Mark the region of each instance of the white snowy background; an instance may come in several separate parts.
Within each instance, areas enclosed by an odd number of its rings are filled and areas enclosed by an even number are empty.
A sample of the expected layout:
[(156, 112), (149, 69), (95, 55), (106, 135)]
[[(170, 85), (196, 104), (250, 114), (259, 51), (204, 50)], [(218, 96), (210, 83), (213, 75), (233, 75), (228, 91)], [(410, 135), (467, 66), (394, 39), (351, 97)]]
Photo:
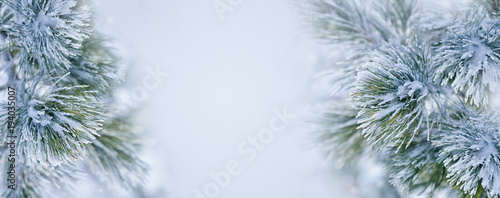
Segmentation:
[[(288, 0), (219, 0), (233, 9), (224, 13), (222, 21), (213, 5), (216, 0), (96, 0), (97, 18), (99, 22), (97, 28), (114, 39), (113, 43), (128, 68), (125, 88), (148, 95), (144, 98), (130, 97), (129, 105), (140, 104), (139, 111), (133, 112), (136, 123), (144, 129), (144, 146), (141, 157), (152, 167), (142, 197), (195, 198), (194, 189), (202, 189), (213, 180), (208, 173), (225, 170), (226, 164), (233, 160), (240, 162), (241, 173), (231, 178), (230, 184), (219, 192), (218, 198), (337, 198), (352, 197), (358, 191), (353, 186), (354, 180), (343, 175), (332, 167), (317, 150), (310, 148), (313, 143), (300, 118), (291, 121), (284, 131), (276, 135), (263, 151), (258, 151), (256, 158), (248, 162), (238, 152), (238, 146), (249, 137), (257, 135), (275, 116), (273, 110), (283, 111), (284, 109), (299, 116), (309, 107), (315, 105), (325, 90), (312, 90), (318, 65), (324, 57), (324, 48), (313, 39), (301, 22), (293, 5)], [(79, 197), (135, 197), (125, 193), (106, 189), (100, 185), (84, 183), (78, 186)], [(145, 90), (142, 84), (145, 78), (152, 77), (148, 70), (169, 74), (159, 80), (157, 88)], [(357, 179), (367, 188), (376, 186), (369, 182), (380, 178), (379, 171), (369, 172)]]
[[(314, 75), (317, 47), (304, 31), (292, 5), (287, 0), (259, 1), (243, 1), (231, 11), (225, 13), (221, 19), (211, 0), (140, 0), (108, 0), (97, 2), (99, 29), (114, 39), (114, 44), (129, 69), (126, 87), (133, 89), (142, 86), (142, 80), (148, 76), (147, 68), (158, 69), (168, 74), (155, 90), (147, 91), (148, 96), (134, 117), (145, 133), (144, 159), (152, 168), (146, 187), (146, 194), (172, 198), (194, 198), (194, 188), (203, 190), (204, 186), (213, 181), (208, 173), (223, 171), (230, 160), (239, 161), (242, 170), (240, 174), (231, 178), (230, 185), (220, 191), (219, 198), (275, 198), (280, 197), (301, 198), (346, 197), (341, 195), (348, 191), (335, 183), (330, 166), (317, 151), (309, 149), (312, 142), (294, 128), (302, 122), (299, 118), (291, 121), (284, 131), (276, 135), (263, 151), (258, 151), (257, 157), (248, 163), (238, 152), (238, 146), (250, 136), (256, 136), (261, 129), (266, 127), (274, 116), (273, 109), (281, 111), (286, 108), (289, 113), (300, 114), (311, 100), (310, 82)], [(93, 191), (88, 194), (81, 197), (94, 196)]]

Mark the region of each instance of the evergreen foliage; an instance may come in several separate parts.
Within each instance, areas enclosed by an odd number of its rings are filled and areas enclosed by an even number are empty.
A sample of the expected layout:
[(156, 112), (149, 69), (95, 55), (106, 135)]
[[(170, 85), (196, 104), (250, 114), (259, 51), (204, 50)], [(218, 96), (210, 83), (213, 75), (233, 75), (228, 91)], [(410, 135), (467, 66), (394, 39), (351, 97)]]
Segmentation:
[[(8, 85), (0, 88), (0, 164), (2, 179), (1, 197), (13, 198), (36, 197), (58, 197), (58, 190), (71, 192), (76, 181), (83, 178), (89, 166), (92, 173), (110, 185), (130, 189), (142, 184), (147, 173), (147, 165), (138, 158), (139, 140), (137, 128), (132, 125), (127, 115), (113, 114), (114, 92), (123, 80), (119, 66), (119, 59), (107, 44), (105, 37), (94, 30), (92, 14), (89, 3), (83, 0), (0, 0), (0, 69), (8, 75)], [(12, 189), (7, 186), (12, 185), (7, 179), (12, 168), (15, 173), (16, 182)], [(7, 97), (10, 90), (15, 90), (15, 105), (11, 104)], [(13, 152), (15, 150), (15, 161), (8, 160)], [(15, 142), (15, 148), (10, 144), (11, 140)], [(15, 133), (8, 133), (12, 128)]]
[(347, 100), (327, 103), (322, 109), (321, 117), (317, 121), (318, 138), (321, 148), (341, 165), (354, 163), (363, 156), (369, 156), (385, 164), (388, 180), (402, 197), (418, 194), (433, 197), (444, 193), (448, 197), (482, 197), (495, 198), (500, 197), (500, 114), (490, 109), (500, 86), (500, 58), (499, 53), (500, 23), (499, 0), (477, 0), (469, 2), (465, 11), (444, 13), (425, 9), (424, 3), (419, 0), (385, 0), (381, 1), (341, 0), (306, 0), (304, 13), (318, 37), (337, 49), (345, 49), (342, 58), (325, 70), (325, 77), (330, 79), (333, 94)]

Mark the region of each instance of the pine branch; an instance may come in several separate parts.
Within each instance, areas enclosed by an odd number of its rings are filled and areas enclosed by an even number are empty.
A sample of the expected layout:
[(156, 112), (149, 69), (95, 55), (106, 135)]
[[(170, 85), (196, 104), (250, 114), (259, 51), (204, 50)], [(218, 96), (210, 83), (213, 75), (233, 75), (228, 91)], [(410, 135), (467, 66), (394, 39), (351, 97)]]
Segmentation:
[(103, 99), (111, 97), (120, 83), (123, 81), (124, 77), (118, 67), (119, 63), (119, 58), (113, 53), (112, 49), (108, 47), (102, 35), (95, 33), (93, 35), (83, 41), (81, 49), (82, 55), (70, 59), (72, 63), (72, 67), (69, 69), (70, 75), (64, 79), (68, 84), (87, 85), (87, 90), (94, 90), (91, 92), (86, 92), (99, 99)]
[(139, 145), (137, 141), (139, 139), (137, 130), (134, 126), (130, 124), (130, 120), (124, 117), (114, 117), (108, 119), (100, 132), (100, 136), (93, 140), (92, 139), (92, 144), (86, 144), (87, 153), (86, 158), (94, 174), (98, 176), (109, 185), (120, 186), (124, 187), (129, 190), (138, 185), (143, 184), (148, 168), (146, 164), (138, 159), (138, 149)]
[[(39, 164), (55, 166), (64, 163), (69, 163), (81, 159), (85, 152), (84, 144), (88, 144), (97, 136), (102, 124), (102, 117), (99, 109), (99, 104), (93, 102), (88, 98), (81, 96), (82, 90), (85, 86), (77, 86), (57, 88), (57, 83), (50, 87), (47, 87), (42, 79), (38, 79), (27, 87), (18, 87), (18, 104), (21, 106), (18, 108), (17, 119), (20, 141), (20, 145), (19, 149), (24, 151), (27, 155), (31, 156), (33, 160), (26, 162), (32, 165)], [(2, 118), (6, 119), (10, 114), (3, 114)]]
[(420, 7), (417, 0), (383, 0), (380, 4), (376, 4), (375, 8), (380, 14), (382, 19), (386, 19), (387, 22), (385, 26), (391, 27), (392, 35), (396, 38), (392, 38), (392, 40), (396, 40), (400, 42), (405, 45), (409, 39), (413, 39), (414, 35), (418, 30), (419, 15)]
[[(8, 85), (15, 88), (15, 110), (10, 111), (7, 101), (2, 100), (0, 106), (0, 139), (6, 143), (8, 139), (16, 143), (0, 146), (0, 158), (4, 159), (14, 151), (17, 155), (13, 162), (7, 163), (6, 159), (1, 161), (2, 167), (15, 166), (16, 185), (14, 190), (8, 189), (6, 182), (2, 191), (2, 197), (59, 197), (54, 191), (72, 191), (72, 184), (83, 175), (77, 164), (84, 160), (95, 173), (112, 180), (108, 184), (128, 188), (142, 184), (147, 174), (147, 165), (139, 159), (137, 137), (129, 121), (125, 121), (122, 115), (112, 115), (108, 113), (113, 103), (113, 94), (123, 79), (119, 70), (119, 59), (106, 44), (106, 39), (94, 31), (89, 7), (81, 0), (0, 0), (0, 52), (3, 58), (0, 62), (0, 68), (9, 74)], [(9, 136), (8, 132), (11, 127), (17, 136)], [(15, 144), (15, 149), (7, 148)], [(4, 172), (5, 177), (10, 176)]]
[(363, 49), (369, 46), (389, 40), (388, 35), (389, 30), (383, 27), (378, 19), (378, 18), (371, 14), (369, 8), (364, 4), (357, 0), (353, 1), (331, 0), (324, 0), (312, 4), (317, 11), (311, 16), (312, 23), (319, 31), (318, 36), (333, 43), (344, 43), (349, 46), (356, 47), (359, 49)]
[[(83, 172), (82, 172), (72, 165), (63, 164), (55, 167), (45, 166), (40, 165), (36, 166), (26, 166), (30, 156), (29, 156), (24, 153), (22, 155), (18, 155), (15, 169), (13, 169), (18, 178), (16, 180), (15, 191), (7, 186), (12, 185), (9, 180), (4, 180), (2, 183), (4, 188), (0, 191), (2, 197), (9, 198), (32, 198), (55, 197), (58, 190), (73, 191), (73, 183), (84, 176)], [(0, 156), (1, 161), (0, 166), (3, 170), (7, 170), (11, 171), (11, 163), (8, 163), (8, 158), (7, 154), (10, 153), (10, 149), (8, 145), (3, 144), (1, 147)]]
[(432, 197), (436, 196), (438, 191), (441, 191), (448, 186), (446, 178), (446, 169), (443, 164), (438, 161), (439, 149), (432, 145), (432, 142), (428, 141), (426, 136), (421, 134), (426, 130), (422, 130), (419, 136), (405, 149), (399, 149), (394, 147), (389, 149), (386, 159), (387, 169), (391, 184), (397, 187), (402, 195), (407, 195), (411, 192), (417, 191), (419, 195), (428, 191), (428, 196)]
[(398, 44), (392, 44), (375, 52), (374, 58), (364, 68), (358, 75), (357, 81), (351, 93), (351, 99), (354, 106), (359, 110), (358, 117), (360, 118), (359, 122), (365, 136), (369, 138), (369, 141), (382, 150), (387, 144), (391, 143), (399, 142), (399, 147), (405, 145), (407, 147), (423, 125), (430, 121), (426, 119), (432, 115), (426, 107), (427, 103), (433, 103), (431, 95), (440, 91), (429, 78), (430, 71), (430, 56), (423, 47), (415, 45), (411, 47), (405, 47)]
[(90, 15), (87, 7), (78, 4), (78, 1), (74, 0), (65, 1), (63, 0), (4, 0), (4, 3), (9, 6), (15, 15), (8, 33), (10, 38), (15, 45), (12, 46), (12, 50), (17, 52), (14, 59), (19, 62), (20, 72), (24, 77), (28, 78), (41, 73), (45, 73), (54, 72), (60, 75), (64, 74), (71, 66), (69, 58), (74, 57), (81, 52), (79, 50), (84, 39), (88, 38), (91, 31), (90, 24)]
[(317, 140), (329, 158), (336, 158), (337, 164), (340, 168), (346, 165), (354, 165), (363, 155), (363, 150), (367, 149), (367, 142), (358, 128), (359, 126), (357, 117), (358, 111), (347, 106), (343, 106), (335, 103), (330, 103), (325, 108), (318, 121), (316, 121), (318, 125), (317, 134)]
[(491, 113), (485, 113), (466, 107), (457, 109), (457, 114), (443, 124), (443, 132), (438, 135), (435, 144), (439, 149), (439, 161), (443, 162), (447, 170), (447, 177), (452, 187), (459, 189), (472, 197), (479, 197), (487, 195), (490, 197), (496, 197), (500, 196), (500, 130), (499, 118)]
[(473, 12), (458, 20), (453, 26), (448, 28), (446, 35), (443, 39), (441, 47), (437, 50), (439, 54), (435, 58), (435, 63), (439, 66), (435, 80), (444, 85), (450, 84), (456, 92), (465, 94), (467, 102), (478, 106), (483, 105), (488, 105), (490, 92), (495, 92), (500, 81), (500, 69), (497, 64), (500, 64), (500, 37), (498, 33), (500, 29), (500, 24), (498, 20), (489, 18), (482, 14)]
[[(485, 0), (475, 4), (467, 12), (450, 14), (460, 16), (455, 20), (449, 20), (437, 13), (424, 17), (419, 2), (415, 0), (388, 0), (372, 4), (376, 8), (370, 11), (356, 1), (324, 1), (326, 6), (313, 9), (316, 14), (316, 27), (320, 32), (320, 38), (328, 40), (335, 45), (347, 45), (346, 57), (357, 57), (335, 65), (325, 73), (332, 82), (332, 87), (351, 90), (349, 101), (354, 109), (347, 108), (346, 104), (328, 105), (319, 121), (320, 128), (318, 142), (325, 151), (340, 160), (341, 165), (374, 149), (381, 153), (367, 153), (382, 158), (386, 164), (390, 181), (403, 196), (415, 193), (422, 193), (431, 197), (444, 193), (449, 197), (482, 197), (487, 198), (500, 197), (500, 114), (490, 112), (489, 105), (490, 96), (497, 93), (500, 77), (498, 48), (499, 35), (498, 0)], [(358, 35), (372, 27), (374, 34)], [(356, 76), (354, 84), (345, 83), (346, 79), (352, 79)], [(375, 35), (378, 39), (368, 39)], [(352, 112), (358, 112), (355, 118)]]

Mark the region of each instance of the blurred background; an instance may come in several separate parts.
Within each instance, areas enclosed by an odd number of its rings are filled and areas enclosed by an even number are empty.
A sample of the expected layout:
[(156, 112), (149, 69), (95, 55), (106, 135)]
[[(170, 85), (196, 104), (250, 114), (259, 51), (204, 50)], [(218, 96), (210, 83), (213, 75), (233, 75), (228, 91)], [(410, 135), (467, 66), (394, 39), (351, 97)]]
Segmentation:
[[(142, 157), (151, 167), (145, 187), (131, 193), (107, 189), (99, 184), (88, 182), (78, 185), (79, 197), (152, 197), (185, 198), (314, 198), (357, 197), (383, 184), (383, 170), (367, 162), (367, 172), (354, 177), (335, 169), (332, 164), (313, 147), (314, 143), (307, 128), (307, 115), (328, 93), (314, 77), (322, 63), (328, 58), (327, 47), (315, 40), (307, 27), (301, 21), (296, 6), (288, 0), (249, 1), (243, 0), (96, 0), (97, 30), (113, 39), (112, 45), (123, 58), (123, 62), (127, 69), (127, 79), (121, 94), (124, 99), (124, 107), (138, 110), (132, 111), (135, 122), (144, 130)], [(261, 134), (278, 119), (283, 129), (280, 133)], [(281, 114), (291, 114), (295, 117), (282, 121)], [(251, 144), (257, 137), (257, 143)]]
[[(311, 102), (315, 101), (315, 93), (310, 89), (320, 48), (307, 34), (293, 5), (287, 0), (262, 1), (230, 0), (125, 0), (96, 1), (98, 29), (113, 39), (112, 45), (122, 57), (127, 70), (124, 98), (128, 98), (127, 106), (139, 108), (132, 117), (144, 132), (143, 159), (152, 167), (143, 193), (145, 197), (195, 198), (197, 189), (201, 192), (215, 180), (209, 174), (225, 171), (228, 162), (235, 161), (239, 163), (240, 173), (231, 177), (228, 187), (221, 186), (217, 198), (274, 198), (278, 197), (301, 198), (345, 197), (349, 181), (343, 181), (340, 186), (333, 179), (331, 167), (317, 151), (311, 149), (311, 139), (299, 129), (303, 122), (300, 118)], [(274, 111), (284, 112), (297, 116), (261, 150), (257, 150), (254, 159), (247, 161), (247, 156), (238, 151), (240, 145), (248, 141), (252, 136), (256, 137), (261, 129), (266, 128), (276, 115)], [(89, 190), (82, 197), (108, 196), (121, 197), (135, 197), (122, 192), (112, 191), (96, 186), (101, 191)], [(144, 78), (159, 78), (157, 86), (149, 89), (143, 86)], [(86, 186), (90, 189), (97, 189), (92, 186)], [(208, 187), (213, 194), (214, 188)]]

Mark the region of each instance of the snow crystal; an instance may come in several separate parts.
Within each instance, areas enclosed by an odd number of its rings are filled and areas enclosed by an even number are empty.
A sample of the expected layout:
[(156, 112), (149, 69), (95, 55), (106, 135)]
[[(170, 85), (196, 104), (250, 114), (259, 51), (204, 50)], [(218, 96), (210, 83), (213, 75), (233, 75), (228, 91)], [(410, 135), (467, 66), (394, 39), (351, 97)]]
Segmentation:
[(52, 16), (52, 14), (48, 15), (45, 11), (40, 11), (42, 12), (39, 12), (37, 18), (36, 16), (36, 20), (32, 23), (32, 30), (35, 31), (39, 30), (46, 33), (50, 35), (52, 35), (51, 28), (58, 26), (59, 22), (60, 24), (60, 19), (56, 17)]
[(397, 90), (397, 94), (400, 100), (401, 100), (407, 97), (413, 98), (414, 97), (416, 92), (420, 92), (418, 93), (420, 94), (418, 100), (419, 100), (427, 95), (428, 91), (427, 87), (422, 83), (418, 81), (405, 81), (405, 83), (401, 86), (399, 86)]
[(43, 126), (49, 125), (52, 119), (51, 117), (46, 115), (46, 113), (42, 110), (36, 110), (36, 106), (41, 103), (43, 103), (37, 100), (30, 100), (32, 101), (28, 102), (28, 116), (32, 118), (32, 121), (37, 124), (41, 124)]
[(488, 160), (493, 156), (498, 156), (498, 151), (494, 144), (491, 136), (487, 134), (486, 135), (482, 137), (483, 141), (480, 141), (479, 144), (471, 146), (478, 150), (476, 157), (479, 163), (480, 163), (483, 161)]
[(488, 63), (488, 58), (493, 50), (482, 42), (480, 38), (474, 38), (470, 40), (476, 44), (468, 47), (469, 52), (466, 53), (470, 53), (474, 54), (470, 57), (470, 63), (472, 67), (468, 68), (471, 70), (469, 75), (473, 75), (477, 74), (478, 71), (482, 69), (483, 65), (487, 65)]

